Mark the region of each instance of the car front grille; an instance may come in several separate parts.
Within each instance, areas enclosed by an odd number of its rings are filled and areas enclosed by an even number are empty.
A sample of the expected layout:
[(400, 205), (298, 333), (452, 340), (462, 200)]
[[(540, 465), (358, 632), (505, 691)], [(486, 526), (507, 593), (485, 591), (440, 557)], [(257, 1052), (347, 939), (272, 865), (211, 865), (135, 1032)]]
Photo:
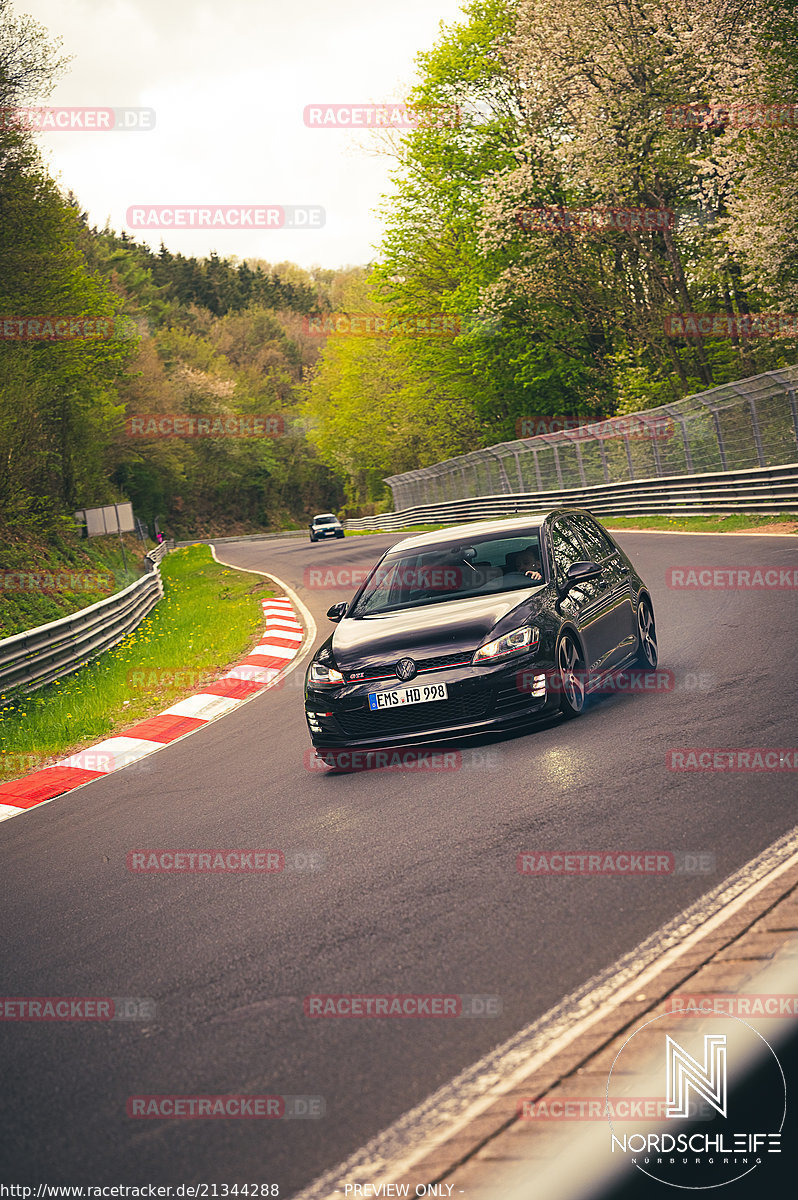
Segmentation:
[(469, 723), (485, 718), (488, 714), (490, 690), (481, 688), (461, 691), (447, 700), (428, 703), (408, 705), (388, 710), (372, 711), (365, 706), (357, 709), (339, 710), (335, 715), (346, 736), (375, 736)]
[[(471, 664), (474, 652), (458, 653), (416, 660), (417, 674), (450, 667), (467, 666)], [(396, 677), (394, 663), (384, 665), (367, 668), (362, 672), (345, 672), (346, 680), (355, 682), (391, 678)]]

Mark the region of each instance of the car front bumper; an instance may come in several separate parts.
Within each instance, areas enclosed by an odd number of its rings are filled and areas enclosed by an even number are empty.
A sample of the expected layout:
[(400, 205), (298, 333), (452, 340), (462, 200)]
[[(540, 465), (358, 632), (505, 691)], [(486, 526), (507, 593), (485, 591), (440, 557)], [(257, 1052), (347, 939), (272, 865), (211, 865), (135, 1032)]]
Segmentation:
[(372, 711), (368, 702), (368, 693), (385, 690), (385, 681), (366, 681), (330, 689), (308, 687), (306, 691), (306, 715), (312, 744), (319, 749), (377, 748), (400, 745), (438, 744), (478, 733), (510, 729), (555, 710), (559, 705), (559, 694), (550, 687), (553, 664), (527, 660), (509, 664), (477, 668), (470, 667), (419, 674), (406, 686), (395, 679), (387, 687), (415, 686), (428, 683), (447, 683), (448, 699)]

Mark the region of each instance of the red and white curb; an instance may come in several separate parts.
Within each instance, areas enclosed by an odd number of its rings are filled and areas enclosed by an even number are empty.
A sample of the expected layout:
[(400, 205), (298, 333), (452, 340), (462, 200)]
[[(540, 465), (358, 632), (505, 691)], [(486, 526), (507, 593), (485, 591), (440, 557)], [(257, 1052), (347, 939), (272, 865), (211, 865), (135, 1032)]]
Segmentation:
[[(261, 642), (236, 666), (201, 692), (178, 702), (160, 714), (139, 723), (120, 736), (113, 737), (18, 780), (0, 784), (0, 822), (137, 761), (228, 713), (274, 682), (297, 656), (303, 641), (304, 632), (291, 599), (281, 597), (262, 601), (265, 629)], [(311, 618), (310, 637), (316, 631)]]

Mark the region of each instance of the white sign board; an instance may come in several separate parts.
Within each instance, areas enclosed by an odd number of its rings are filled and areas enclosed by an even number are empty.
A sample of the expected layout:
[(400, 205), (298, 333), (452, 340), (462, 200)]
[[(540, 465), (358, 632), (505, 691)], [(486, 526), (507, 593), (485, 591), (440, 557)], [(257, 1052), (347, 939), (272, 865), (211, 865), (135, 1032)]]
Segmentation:
[(126, 502), (119, 504), (84, 510), (79, 514), (75, 513), (76, 517), (84, 519), (88, 537), (100, 535), (135, 531), (132, 503)]

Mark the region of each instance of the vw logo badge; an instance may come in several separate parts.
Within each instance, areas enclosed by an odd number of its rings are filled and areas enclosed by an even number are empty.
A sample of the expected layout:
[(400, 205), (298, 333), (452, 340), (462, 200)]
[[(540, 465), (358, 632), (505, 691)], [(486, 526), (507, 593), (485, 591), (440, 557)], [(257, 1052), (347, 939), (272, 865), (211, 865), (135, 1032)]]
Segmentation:
[(400, 680), (405, 681), (412, 679), (415, 675), (417, 670), (415, 662), (410, 658), (404, 658), (397, 663), (395, 670), (396, 675)]

